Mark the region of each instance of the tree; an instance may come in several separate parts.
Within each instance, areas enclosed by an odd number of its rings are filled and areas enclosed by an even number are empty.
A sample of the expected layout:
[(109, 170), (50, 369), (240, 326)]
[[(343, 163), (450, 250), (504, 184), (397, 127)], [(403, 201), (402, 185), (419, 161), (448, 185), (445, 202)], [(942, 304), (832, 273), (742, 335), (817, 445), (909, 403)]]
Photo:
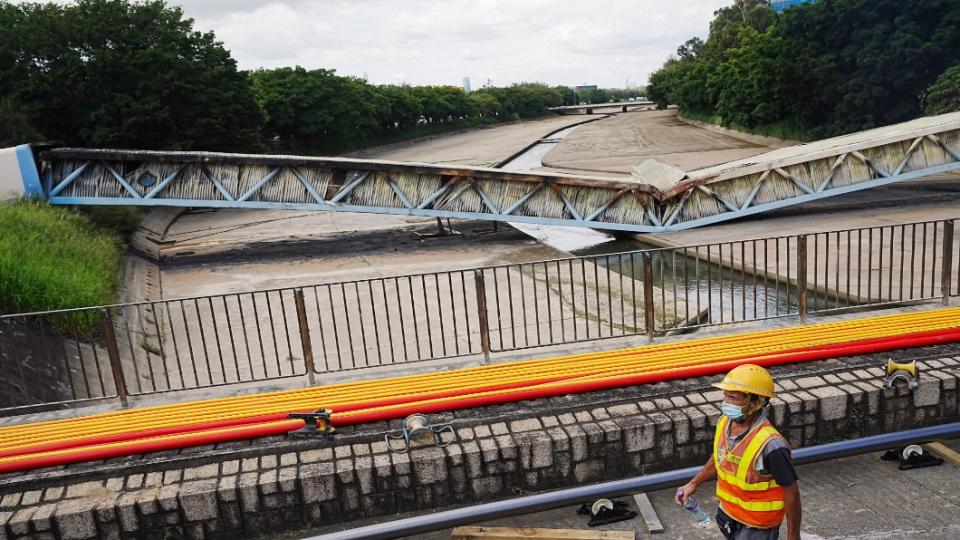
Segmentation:
[(563, 105), (564, 97), (556, 88), (552, 88), (540, 83), (521, 83), (505, 87), (484, 87), (476, 93), (483, 93), (492, 97), (499, 103), (502, 117), (507, 118), (529, 118), (543, 115), (549, 113), (548, 108)]
[[(287, 151), (329, 153), (360, 145), (373, 135), (379, 133), (384, 123), (383, 117), (385, 108), (390, 106), (389, 100), (361, 79), (337, 76), (334, 71), (324, 69), (308, 70), (298, 66), (294, 68), (281, 68), (270, 70), (258, 70), (250, 76), (259, 103), (267, 115), (265, 131), (279, 149)], [(388, 116), (396, 111), (387, 111)]]
[(471, 105), (471, 108), (474, 113), (484, 117), (496, 117), (500, 115), (503, 110), (499, 101), (489, 93), (485, 92), (474, 92), (466, 96)]
[(13, 146), (29, 142), (37, 142), (44, 138), (34, 130), (26, 113), (24, 105), (11, 98), (0, 99), (0, 147), (7, 146)]
[(900, 2), (896, 0), (849, 0), (845, 2), (825, 1), (802, 5), (781, 14), (776, 29), (783, 39), (782, 48), (789, 53), (789, 61), (784, 67), (788, 76), (795, 84), (784, 97), (794, 116), (821, 136), (843, 133), (904, 121), (922, 114), (918, 97), (933, 81), (960, 57), (960, 3), (953, 0), (919, 0), (912, 2)]
[(192, 19), (185, 18), (180, 7), (168, 7), (160, 0), (132, 3), (125, 0), (79, 0), (71, 5), (0, 3), (0, 94), (17, 104), (33, 130), (45, 138), (75, 145), (160, 149), (195, 149), (237, 151), (260, 149), (261, 114), (245, 75), (213, 34), (194, 31)]
[(929, 115), (945, 114), (951, 112), (960, 111), (960, 63), (944, 71), (925, 92), (922, 99), (924, 112)]
[(573, 89), (567, 86), (556, 86), (552, 89), (560, 95), (562, 100), (561, 105), (576, 105), (576, 95)]
[(380, 119), (381, 130), (386, 131), (407, 129), (416, 125), (422, 114), (422, 107), (413, 90), (410, 86), (397, 86), (385, 85), (378, 87), (376, 91), (380, 96), (380, 106), (378, 114)]
[(707, 107), (713, 100), (715, 113), (719, 115), (725, 123), (749, 127), (776, 122), (782, 118), (781, 103), (778, 93), (782, 85), (781, 74), (780, 39), (770, 32), (758, 32), (748, 25), (740, 29), (739, 39), (741, 47), (729, 51), (726, 61), (720, 64), (715, 72), (708, 74), (707, 90), (717, 99), (697, 102), (695, 97), (705, 91), (699, 86), (684, 88), (691, 94), (681, 97), (692, 107)]
[(681, 59), (691, 59), (696, 57), (702, 50), (704, 46), (704, 42), (699, 37), (695, 37), (688, 40), (677, 49), (677, 56)]
[(781, 125), (795, 132), (792, 136), (825, 137), (913, 119), (922, 113), (918, 96), (960, 56), (960, 3), (955, 0), (824, 0), (803, 4), (777, 15), (762, 0), (738, 0), (734, 5), (717, 11), (702, 46), (692, 39), (679, 47), (677, 57), (669, 57), (661, 69), (650, 75), (650, 97), (662, 107), (671, 102), (685, 111), (720, 117), (722, 122), (753, 128)]

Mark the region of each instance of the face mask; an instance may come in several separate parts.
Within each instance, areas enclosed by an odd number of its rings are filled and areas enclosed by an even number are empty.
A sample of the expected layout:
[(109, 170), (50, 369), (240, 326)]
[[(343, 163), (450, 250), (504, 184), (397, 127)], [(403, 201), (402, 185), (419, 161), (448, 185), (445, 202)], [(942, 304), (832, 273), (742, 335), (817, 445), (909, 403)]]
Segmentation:
[(725, 402), (723, 402), (721, 406), (721, 412), (733, 421), (737, 421), (742, 420), (743, 414), (742, 407)]

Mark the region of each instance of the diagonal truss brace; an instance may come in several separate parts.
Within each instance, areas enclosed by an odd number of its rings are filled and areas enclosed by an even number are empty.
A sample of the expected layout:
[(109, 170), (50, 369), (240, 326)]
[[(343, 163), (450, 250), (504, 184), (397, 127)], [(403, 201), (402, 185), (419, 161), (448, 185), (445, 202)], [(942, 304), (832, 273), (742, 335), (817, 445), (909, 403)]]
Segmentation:
[[(56, 149), (43, 152), (45, 191), (52, 204), (175, 206), (227, 208), (267, 208), (328, 210), (568, 225), (638, 232), (681, 230), (737, 218), (819, 199), (960, 169), (960, 152), (955, 147), (956, 124), (942, 123), (910, 133), (908, 137), (862, 140), (856, 144), (838, 145), (836, 153), (819, 150), (782, 156), (698, 176), (689, 176), (668, 192), (641, 185), (627, 185), (614, 179), (571, 177), (546, 173), (507, 173), (487, 169), (328, 158), (228, 155), (75, 149)], [(214, 174), (210, 162), (260, 166), (252, 184), (240, 194), (234, 178), (229, 182)], [(157, 163), (166, 172), (157, 184), (130, 176)], [(466, 211), (449, 204), (469, 191), (476, 194)], [(777, 183), (798, 188), (769, 192), (758, 205), (757, 199), (775, 178)], [(423, 199), (413, 200), (406, 194), (421, 189), (428, 176), (433, 186)], [(689, 206), (716, 200), (704, 208), (714, 215), (698, 218)], [(539, 205), (546, 189), (563, 204)], [(331, 175), (324, 188), (314, 185), (316, 175)], [(280, 187), (276, 197), (256, 197), (268, 188)], [(627, 201), (610, 221), (608, 210), (622, 200)], [(381, 187), (391, 190), (396, 197), (381, 199), (378, 194)], [(378, 183), (376, 189), (356, 189), (374, 178)], [(922, 154), (942, 165), (926, 167)], [(819, 160), (819, 166), (806, 168), (793, 166)], [(847, 167), (853, 159), (867, 166)], [(509, 190), (501, 188), (500, 181), (509, 184)], [(749, 174), (755, 181), (743, 183)], [(691, 197), (700, 192), (708, 198)], [(508, 201), (501, 193), (512, 193)]]

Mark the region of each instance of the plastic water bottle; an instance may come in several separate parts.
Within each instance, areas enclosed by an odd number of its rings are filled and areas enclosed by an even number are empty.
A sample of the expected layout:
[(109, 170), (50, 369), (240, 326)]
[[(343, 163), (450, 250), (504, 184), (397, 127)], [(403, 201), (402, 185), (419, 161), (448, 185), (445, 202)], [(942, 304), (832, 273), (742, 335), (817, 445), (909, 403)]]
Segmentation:
[(702, 510), (694, 497), (691, 495), (683, 505), (684, 508), (691, 512), (693, 518), (699, 527), (704, 528), (709, 527), (712, 521), (708, 514), (707, 514)]

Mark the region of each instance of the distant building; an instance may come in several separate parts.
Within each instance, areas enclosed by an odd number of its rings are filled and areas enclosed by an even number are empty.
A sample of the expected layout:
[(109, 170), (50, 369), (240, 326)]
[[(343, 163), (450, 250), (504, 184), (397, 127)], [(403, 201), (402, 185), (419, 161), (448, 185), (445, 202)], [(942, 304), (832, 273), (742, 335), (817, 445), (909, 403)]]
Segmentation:
[(771, 0), (771, 6), (775, 11), (780, 12), (789, 7), (800, 4), (814, 1), (816, 0)]
[(575, 86), (574, 90), (577, 92), (588, 90), (595, 90), (599, 89), (597, 85), (578, 85), (580, 86)]
[(472, 91), (471, 88), (471, 82), (470, 77), (464, 77), (463, 80), (463, 86), (464, 92), (468, 94)]

